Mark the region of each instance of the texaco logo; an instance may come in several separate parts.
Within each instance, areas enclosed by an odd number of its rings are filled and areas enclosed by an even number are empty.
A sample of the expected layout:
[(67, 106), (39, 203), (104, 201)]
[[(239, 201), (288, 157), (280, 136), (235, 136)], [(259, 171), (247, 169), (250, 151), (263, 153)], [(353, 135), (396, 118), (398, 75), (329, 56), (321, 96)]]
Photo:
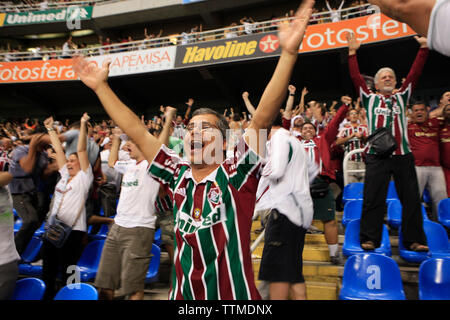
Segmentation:
[(267, 35), (260, 40), (259, 44), (259, 48), (262, 52), (267, 53), (271, 53), (275, 51), (279, 48), (279, 40), (277, 36), (275, 35)]

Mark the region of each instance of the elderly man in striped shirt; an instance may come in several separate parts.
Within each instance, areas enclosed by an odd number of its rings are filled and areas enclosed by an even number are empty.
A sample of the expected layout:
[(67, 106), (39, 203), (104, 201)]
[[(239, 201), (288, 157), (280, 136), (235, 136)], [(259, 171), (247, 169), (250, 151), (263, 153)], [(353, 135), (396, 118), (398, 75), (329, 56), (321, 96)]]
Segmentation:
[(391, 174), (394, 178), (396, 189), (403, 207), (402, 216), (402, 225), (403, 241), (406, 248), (415, 251), (428, 251), (426, 238), (424, 233), (419, 191), (413, 156), (409, 144), (407, 126), (407, 106), (412, 93), (417, 83), (428, 55), (427, 42), (426, 38), (415, 37), (420, 45), (419, 51), (412, 67), (405, 81), (399, 90), (395, 90), (396, 82), (395, 72), (389, 68), (383, 68), (378, 71), (374, 80), (377, 93), (372, 92), (367, 86), (359, 71), (356, 53), (361, 44), (352, 33), (348, 33), (347, 37), (349, 49), (349, 69), (351, 78), (360, 97), (362, 106), (366, 109), (369, 132), (371, 134), (381, 127), (387, 127), (397, 142), (397, 148), (392, 154), (385, 157), (379, 156), (371, 146), (366, 157), (366, 168), (360, 234), (361, 247), (365, 250), (372, 250), (379, 246), (381, 242), (383, 221), (386, 210), (386, 198)]
[(248, 129), (236, 147), (233, 157), (223, 161), (223, 156), (226, 150), (225, 135), (228, 128), (226, 120), (222, 115), (210, 109), (200, 109), (195, 111), (187, 127), (188, 133), (184, 139), (185, 150), (188, 161), (183, 160), (163, 145), (149, 133), (138, 117), (118, 99), (107, 83), (109, 63), (100, 68), (82, 58), (75, 58), (73, 67), (80, 79), (97, 94), (105, 109), (110, 116), (138, 146), (150, 164), (149, 173), (163, 185), (173, 201), (175, 221), (175, 257), (171, 288), (169, 294), (170, 299), (190, 299), (237, 300), (260, 299), (254, 280), (250, 249), (250, 232), (261, 163), (260, 155), (264, 155), (264, 148), (267, 130), (280, 110), (298, 54), (299, 48), (314, 5), (314, 0), (304, 0), (292, 23), (280, 25), (279, 38), (282, 52), (276, 69), (262, 96)]

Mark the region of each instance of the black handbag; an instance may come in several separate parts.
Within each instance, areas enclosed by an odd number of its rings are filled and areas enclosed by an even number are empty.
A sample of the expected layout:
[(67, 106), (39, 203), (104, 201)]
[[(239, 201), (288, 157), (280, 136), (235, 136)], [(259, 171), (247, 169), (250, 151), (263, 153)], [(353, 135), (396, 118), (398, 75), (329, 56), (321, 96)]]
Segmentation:
[(391, 155), (397, 148), (397, 143), (395, 139), (388, 128), (384, 127), (380, 127), (373, 132), (368, 138), (368, 142), (373, 150), (377, 156), (382, 157), (387, 157)]
[(317, 179), (314, 179), (310, 186), (310, 193), (312, 198), (323, 198), (327, 195), (329, 188), (329, 183), (326, 181), (320, 178), (315, 178)]
[[(58, 218), (57, 214), (53, 217), (49, 217), (49, 222), (44, 233), (43, 238), (50, 242), (57, 248), (62, 248), (67, 240), (73, 228), (77, 222), (81, 214), (82, 210), (84, 206), (84, 202), (79, 210), (76, 218), (72, 225), (70, 226)], [(64, 194), (59, 205), (58, 210), (59, 211), (63, 202), (65, 194)]]

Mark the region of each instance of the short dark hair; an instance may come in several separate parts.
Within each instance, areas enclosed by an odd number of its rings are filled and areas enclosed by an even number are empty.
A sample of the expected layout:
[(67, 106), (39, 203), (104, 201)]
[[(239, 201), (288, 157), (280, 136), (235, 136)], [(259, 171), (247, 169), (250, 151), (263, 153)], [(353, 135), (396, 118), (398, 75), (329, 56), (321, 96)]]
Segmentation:
[(317, 130), (316, 126), (312, 123), (313, 122), (308, 121), (304, 123), (303, 123), (300, 128), (300, 130), (302, 130), (304, 126), (308, 124), (314, 127), (315, 130)]

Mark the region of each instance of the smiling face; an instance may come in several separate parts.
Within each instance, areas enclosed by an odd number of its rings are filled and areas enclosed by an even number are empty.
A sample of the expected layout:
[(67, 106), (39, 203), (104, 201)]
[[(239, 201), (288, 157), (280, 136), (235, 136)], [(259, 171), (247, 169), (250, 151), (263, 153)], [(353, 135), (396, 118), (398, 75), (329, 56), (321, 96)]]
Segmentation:
[(397, 83), (395, 75), (392, 70), (388, 69), (381, 69), (377, 74), (375, 77), (375, 86), (376, 88), (381, 94), (390, 95), (395, 88)]
[(308, 123), (307, 123), (305, 124), (304, 124), (301, 130), (301, 134), (303, 139), (308, 140), (310, 140), (314, 138), (316, 134), (316, 132), (315, 128), (312, 124)]
[(223, 160), (223, 153), (226, 148), (226, 143), (218, 126), (218, 117), (213, 114), (200, 114), (193, 117), (190, 121), (187, 127), (187, 133), (184, 140), (184, 149), (191, 164), (196, 165), (211, 165), (221, 163)]
[(69, 174), (70, 177), (74, 177), (81, 169), (77, 154), (75, 153), (73, 154), (71, 154), (68, 158), (67, 163), (66, 163)]
[(351, 110), (349, 113), (349, 119), (351, 123), (357, 123), (358, 121), (359, 116), (359, 112), (356, 110)]

